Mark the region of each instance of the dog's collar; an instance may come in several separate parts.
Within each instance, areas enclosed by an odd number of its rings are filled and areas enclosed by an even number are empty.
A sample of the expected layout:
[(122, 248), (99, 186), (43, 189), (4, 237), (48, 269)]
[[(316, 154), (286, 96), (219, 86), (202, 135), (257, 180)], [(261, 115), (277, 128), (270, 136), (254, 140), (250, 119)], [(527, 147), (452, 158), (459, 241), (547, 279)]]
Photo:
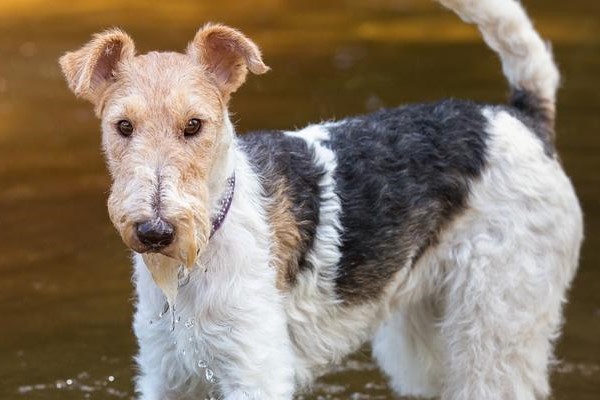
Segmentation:
[(210, 237), (211, 238), (221, 226), (230, 208), (232, 201), (234, 193), (235, 187), (235, 173), (233, 173), (227, 180), (225, 193), (224, 193), (219, 202), (219, 209), (217, 213), (213, 216), (212, 223), (212, 227)]

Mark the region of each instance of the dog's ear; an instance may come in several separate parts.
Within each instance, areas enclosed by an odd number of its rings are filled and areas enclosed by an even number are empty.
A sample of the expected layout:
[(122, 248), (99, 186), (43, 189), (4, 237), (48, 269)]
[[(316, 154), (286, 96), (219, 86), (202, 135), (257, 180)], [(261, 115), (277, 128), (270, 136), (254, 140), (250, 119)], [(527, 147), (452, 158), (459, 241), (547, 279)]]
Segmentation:
[(245, 81), (248, 69), (255, 74), (262, 74), (270, 70), (262, 61), (260, 50), (257, 45), (239, 31), (223, 25), (207, 24), (198, 31), (193, 40), (188, 46), (187, 53), (196, 60), (208, 71), (212, 74), (225, 100), (228, 101), (231, 94), (237, 90)]
[(96, 104), (104, 91), (115, 79), (115, 75), (120, 63), (124, 60), (133, 58), (135, 53), (135, 47), (132, 39), (119, 29), (113, 29), (94, 35), (92, 40), (77, 51), (65, 53), (59, 60), (60, 65), (70, 89), (78, 96)]

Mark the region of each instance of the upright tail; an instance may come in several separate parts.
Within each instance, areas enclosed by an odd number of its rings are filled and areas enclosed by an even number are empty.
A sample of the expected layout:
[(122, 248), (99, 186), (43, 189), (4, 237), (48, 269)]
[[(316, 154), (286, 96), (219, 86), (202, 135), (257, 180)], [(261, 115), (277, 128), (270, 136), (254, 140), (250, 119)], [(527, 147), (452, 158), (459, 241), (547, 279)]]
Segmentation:
[(517, 0), (436, 0), (456, 13), (466, 22), (476, 24), (480, 30), (487, 45), (500, 55), (503, 71), (510, 85), (512, 91), (510, 101), (511, 105), (532, 117), (549, 136), (554, 139), (555, 104), (556, 94), (559, 83), (559, 72), (553, 60), (551, 49), (544, 42), (534, 28), (529, 18), (523, 8)]

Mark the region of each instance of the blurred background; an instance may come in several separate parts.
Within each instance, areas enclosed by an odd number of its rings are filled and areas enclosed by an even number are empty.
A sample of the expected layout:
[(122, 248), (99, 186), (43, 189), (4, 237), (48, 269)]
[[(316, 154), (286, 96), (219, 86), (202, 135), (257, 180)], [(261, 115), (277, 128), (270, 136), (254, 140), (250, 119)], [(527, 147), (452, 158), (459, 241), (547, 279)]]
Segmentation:
[[(184, 49), (198, 27), (206, 21), (223, 22), (240, 28), (260, 45), (271, 73), (253, 78), (235, 95), (231, 106), (239, 133), (259, 128), (290, 129), (321, 120), (362, 113), (384, 107), (451, 96), (503, 103), (507, 91), (497, 58), (485, 46), (475, 30), (429, 0), (206, 0), (162, 1), (126, 0), (0, 0), (0, 263), (0, 399), (132, 399), (133, 356), (136, 348), (130, 325), (132, 306), (129, 254), (109, 222), (105, 205), (109, 183), (100, 148), (99, 125), (89, 104), (76, 100), (67, 89), (56, 63), (62, 53), (82, 46), (93, 33), (115, 25), (124, 29), (136, 40), (138, 51)], [(526, 4), (542, 35), (551, 40), (564, 78), (558, 106), (558, 145), (565, 168), (574, 181), (586, 215), (586, 237), (580, 269), (567, 304), (564, 333), (558, 344), (558, 363), (551, 378), (556, 400), (600, 399), (600, 92), (600, 3), (596, 0), (545, 1), (525, 0)], [(365, 348), (321, 381), (307, 399), (393, 399)]]

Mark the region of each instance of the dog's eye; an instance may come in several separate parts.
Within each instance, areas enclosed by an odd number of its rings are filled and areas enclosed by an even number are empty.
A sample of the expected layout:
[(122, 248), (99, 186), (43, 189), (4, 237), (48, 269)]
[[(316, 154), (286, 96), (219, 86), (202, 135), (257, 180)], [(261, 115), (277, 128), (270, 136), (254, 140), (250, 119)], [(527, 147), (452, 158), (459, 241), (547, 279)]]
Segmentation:
[(130, 136), (133, 132), (133, 126), (131, 122), (127, 120), (122, 120), (117, 123), (117, 128), (119, 132), (122, 136), (126, 137)]
[(188, 121), (184, 130), (184, 136), (187, 137), (195, 136), (201, 130), (202, 126), (202, 121), (194, 118)]

